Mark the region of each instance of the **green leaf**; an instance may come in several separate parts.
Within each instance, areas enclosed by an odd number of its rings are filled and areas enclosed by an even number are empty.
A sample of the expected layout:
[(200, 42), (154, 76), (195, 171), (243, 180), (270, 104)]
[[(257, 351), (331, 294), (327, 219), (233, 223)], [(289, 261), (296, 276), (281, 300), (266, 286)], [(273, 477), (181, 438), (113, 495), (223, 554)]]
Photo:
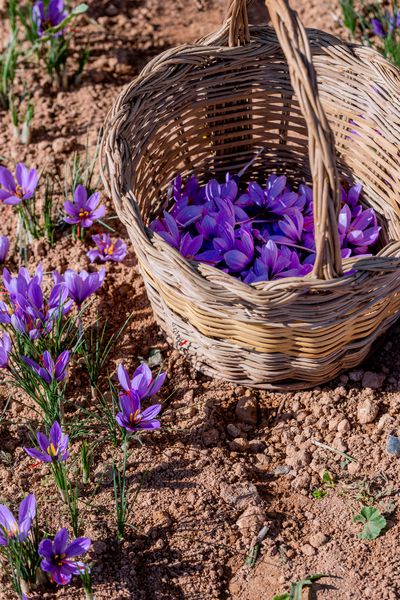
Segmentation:
[(327, 493), (327, 491), (320, 488), (312, 491), (312, 495), (315, 499), (319, 500), (325, 497)]
[(81, 3), (71, 11), (72, 16), (73, 15), (77, 15), (85, 13), (88, 9), (89, 8), (87, 4), (83, 3)]
[(334, 484), (334, 481), (329, 471), (324, 471), (322, 478), (322, 481), (323, 483), (332, 484), (330, 485)]
[(322, 574), (318, 573), (318, 574), (309, 575), (305, 577), (305, 579), (294, 582), (291, 583), (290, 593), (279, 594), (274, 596), (271, 600), (301, 600), (303, 588), (312, 586), (312, 584), (320, 579), (330, 576), (327, 574)]
[(354, 523), (361, 522), (364, 526), (362, 532), (358, 534), (358, 538), (370, 540), (376, 539), (381, 533), (387, 524), (386, 520), (377, 508), (369, 506), (363, 506), (358, 514), (353, 519)]

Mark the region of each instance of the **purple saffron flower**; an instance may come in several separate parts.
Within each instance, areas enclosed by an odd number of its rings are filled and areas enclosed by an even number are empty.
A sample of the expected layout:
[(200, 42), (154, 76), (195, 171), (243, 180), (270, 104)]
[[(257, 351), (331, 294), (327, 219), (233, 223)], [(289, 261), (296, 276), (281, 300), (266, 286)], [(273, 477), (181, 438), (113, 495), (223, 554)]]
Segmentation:
[(363, 210), (352, 220), (350, 208), (346, 205), (341, 209), (338, 220), (339, 237), (342, 248), (346, 248), (351, 247), (353, 254), (358, 255), (367, 253), (368, 247), (374, 244), (378, 240), (379, 234), (381, 228), (377, 225), (376, 215), (372, 208)]
[(88, 198), (87, 189), (81, 184), (76, 187), (74, 194), (74, 201), (65, 201), (64, 206), (65, 212), (70, 216), (64, 218), (64, 221), (70, 224), (76, 224), (84, 228), (89, 228), (96, 221), (102, 218), (106, 212), (106, 208), (103, 204), (99, 206), (99, 193), (95, 192)]
[[(69, 14), (64, 9), (63, 0), (50, 0), (47, 8), (42, 0), (38, 0), (34, 5), (32, 11), (32, 20), (35, 24), (38, 35), (42, 37), (47, 29), (58, 26)], [(60, 36), (63, 32), (57, 32), (54, 36)]]
[(136, 394), (140, 400), (150, 397), (158, 393), (164, 382), (166, 377), (166, 372), (160, 374), (154, 379), (151, 371), (147, 364), (144, 363), (137, 368), (134, 372), (132, 379), (131, 380), (128, 373), (122, 362), (118, 368), (118, 377), (120, 385), (128, 395), (132, 394)]
[(39, 545), (39, 554), (43, 559), (41, 562), (41, 569), (50, 574), (50, 581), (60, 585), (66, 585), (70, 583), (72, 576), (81, 574), (86, 568), (82, 562), (73, 559), (84, 554), (88, 551), (91, 545), (91, 539), (84, 537), (78, 538), (68, 544), (69, 535), (66, 529), (63, 528), (56, 534), (53, 542), (48, 538), (41, 541)]
[(64, 279), (67, 287), (70, 298), (75, 302), (79, 310), (80, 310), (82, 303), (90, 296), (97, 291), (102, 284), (104, 280), (106, 272), (104, 268), (101, 268), (98, 272), (90, 273), (90, 274), (85, 270), (83, 270), (79, 273), (72, 270), (67, 270), (64, 275)]
[(42, 365), (39, 364), (31, 358), (23, 356), (23, 360), (31, 367), (33, 371), (47, 383), (49, 384), (55, 381), (60, 382), (66, 377), (67, 373), (66, 369), (69, 361), (69, 351), (63, 351), (54, 362), (49, 352), (45, 351), (42, 358)]
[(116, 419), (117, 423), (123, 428), (130, 432), (136, 432), (142, 429), (147, 430), (156, 429), (160, 427), (160, 422), (155, 418), (159, 413), (161, 409), (161, 404), (155, 404), (143, 410), (142, 411), (140, 397), (138, 393), (132, 390), (130, 390), (129, 394), (122, 394), (119, 400), (121, 412), (117, 412)]
[(33, 448), (24, 448), (25, 452), (34, 459), (43, 462), (49, 463), (55, 461), (61, 462), (66, 460), (69, 455), (68, 446), (69, 440), (69, 436), (63, 434), (59, 423), (55, 421), (50, 430), (49, 438), (41, 432), (37, 432), (37, 439), (40, 450)]
[(88, 250), (87, 255), (92, 263), (98, 258), (101, 262), (112, 261), (119, 262), (123, 260), (127, 253), (127, 248), (125, 243), (121, 238), (113, 242), (108, 234), (100, 234), (98, 235), (93, 235), (92, 238), (98, 248)]
[(17, 295), (26, 296), (29, 284), (34, 280), (39, 285), (41, 285), (43, 278), (43, 269), (41, 264), (39, 264), (34, 275), (31, 277), (28, 270), (25, 267), (21, 267), (16, 277), (12, 277), (8, 269), (4, 268), (3, 273), (3, 280), (4, 286), (9, 294), (12, 301), (14, 301)]
[(10, 540), (17, 540), (22, 543), (28, 536), (32, 522), (36, 515), (36, 500), (34, 494), (28, 494), (20, 504), (18, 522), (17, 521), (11, 511), (4, 505), (0, 505), (0, 546), (8, 546)]
[(239, 232), (240, 237), (236, 238), (234, 242), (233, 249), (227, 251), (224, 255), (224, 259), (230, 271), (235, 272), (241, 272), (249, 266), (253, 259), (254, 255), (254, 241), (250, 232), (243, 228)]
[(305, 197), (289, 190), (286, 186), (286, 177), (282, 176), (270, 175), (267, 181), (265, 190), (255, 182), (251, 182), (248, 187), (248, 192), (239, 197), (236, 204), (242, 207), (257, 207), (271, 213), (282, 216), (286, 214), (290, 215), (296, 210), (300, 210), (304, 207)]
[(0, 236), (0, 263), (4, 263), (6, 259), (9, 249), (9, 241), (7, 237), (5, 236)]
[(273, 240), (269, 240), (261, 249), (260, 257), (255, 260), (253, 269), (245, 279), (245, 283), (252, 283), (277, 279), (284, 277), (292, 277), (303, 276), (312, 270), (312, 265), (301, 265), (298, 254), (285, 247), (279, 249)]
[(33, 168), (29, 170), (23, 163), (18, 163), (16, 169), (16, 177), (15, 179), (9, 170), (4, 167), (0, 166), (0, 200), (4, 202), (4, 204), (11, 205), (19, 204), (23, 200), (28, 200), (34, 195), (39, 179), (37, 171)]
[(375, 35), (382, 38), (386, 37), (386, 32), (382, 22), (378, 19), (374, 17), (371, 21), (372, 30), (374, 34)]
[(4, 333), (2, 338), (0, 341), (0, 368), (4, 368), (8, 367), (9, 353), (11, 349), (11, 342), (10, 338), (7, 333)]

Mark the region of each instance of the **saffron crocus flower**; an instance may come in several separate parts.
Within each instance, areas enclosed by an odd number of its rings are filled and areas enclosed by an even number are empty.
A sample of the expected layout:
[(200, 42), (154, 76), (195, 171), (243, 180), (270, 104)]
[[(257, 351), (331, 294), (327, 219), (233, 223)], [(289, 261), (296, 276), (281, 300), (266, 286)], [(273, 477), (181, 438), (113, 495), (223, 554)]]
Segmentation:
[(155, 404), (143, 410), (142, 409), (139, 394), (131, 390), (130, 393), (121, 395), (119, 401), (121, 412), (118, 412), (116, 416), (116, 420), (119, 425), (126, 430), (133, 433), (141, 430), (148, 430), (160, 428), (160, 422), (155, 418), (159, 413), (161, 409), (161, 404)]
[(47, 538), (41, 541), (39, 545), (39, 554), (42, 558), (41, 565), (41, 569), (50, 575), (50, 580), (59, 585), (66, 585), (70, 583), (72, 576), (81, 574), (86, 568), (82, 562), (74, 560), (79, 556), (85, 554), (89, 549), (91, 545), (91, 539), (84, 537), (80, 537), (69, 543), (68, 544), (69, 537), (68, 532), (64, 527), (55, 535), (54, 542)]
[(54, 381), (60, 382), (66, 377), (67, 373), (66, 369), (69, 361), (69, 351), (63, 351), (54, 362), (49, 352), (45, 351), (42, 357), (42, 365), (39, 364), (31, 358), (23, 356), (23, 360), (31, 367), (33, 371), (47, 383), (49, 384)]
[(39, 179), (37, 171), (33, 168), (29, 170), (23, 163), (18, 163), (16, 169), (16, 174), (15, 178), (7, 168), (0, 166), (0, 200), (9, 205), (17, 205), (23, 200), (28, 200), (34, 195)]
[(0, 341), (0, 368), (4, 368), (8, 367), (9, 353), (11, 349), (11, 342), (10, 338), (7, 333), (4, 333), (2, 338)]
[[(64, 9), (63, 0), (51, 0), (49, 1), (47, 8), (42, 0), (38, 0), (34, 5), (32, 11), (32, 19), (35, 24), (38, 35), (42, 37), (48, 28), (52, 28), (57, 26), (69, 15)], [(62, 35), (62, 32), (59, 32), (54, 35), (58, 36)]]
[(89, 228), (96, 221), (102, 218), (106, 211), (106, 207), (103, 205), (99, 205), (100, 200), (98, 192), (93, 193), (89, 198), (86, 188), (81, 184), (76, 187), (74, 194), (74, 202), (66, 201), (64, 204), (64, 209), (68, 216), (64, 218), (64, 221), (70, 224), (77, 224), (84, 228)]
[(119, 262), (123, 260), (127, 253), (127, 248), (125, 243), (122, 239), (118, 239), (114, 242), (112, 242), (111, 237), (107, 234), (101, 234), (97, 235), (93, 235), (92, 240), (96, 243), (96, 248), (88, 251), (87, 255), (92, 263), (98, 258), (101, 262), (112, 261)]
[(380, 19), (374, 18), (372, 19), (371, 20), (371, 24), (373, 33), (377, 36), (383, 38), (387, 35), (383, 24)]
[(72, 270), (67, 270), (64, 275), (64, 280), (67, 287), (70, 298), (75, 302), (80, 311), (83, 302), (90, 296), (97, 291), (102, 284), (106, 273), (104, 267), (97, 272), (91, 273), (90, 274), (85, 270), (83, 270), (79, 273)]
[(161, 389), (166, 377), (166, 372), (159, 374), (155, 379), (148, 365), (144, 363), (135, 370), (131, 379), (124, 365), (121, 363), (118, 368), (118, 378), (121, 386), (127, 394), (127, 395), (134, 394), (138, 396), (139, 400), (153, 396)]
[(0, 263), (4, 263), (6, 259), (9, 249), (9, 241), (7, 237), (5, 236), (0, 236)]
[(239, 234), (241, 236), (235, 239), (233, 248), (224, 254), (224, 259), (230, 271), (237, 272), (241, 272), (249, 266), (253, 259), (254, 253), (254, 241), (252, 235), (246, 230), (242, 228)]
[(69, 436), (63, 434), (59, 423), (55, 421), (50, 430), (49, 438), (41, 432), (37, 432), (37, 439), (40, 450), (35, 448), (24, 448), (25, 452), (34, 459), (43, 462), (49, 463), (55, 461), (65, 461), (69, 455), (68, 446), (69, 440)]
[(12, 513), (6, 505), (0, 505), (0, 546), (7, 546), (11, 540), (17, 540), (22, 543), (28, 536), (33, 521), (36, 515), (36, 500), (34, 494), (30, 494), (22, 500), (19, 510), (18, 522)]
[(354, 254), (358, 255), (367, 253), (368, 247), (374, 244), (378, 240), (379, 234), (381, 228), (377, 225), (376, 215), (373, 209), (369, 209), (362, 211), (352, 220), (350, 209), (346, 204), (340, 211), (338, 220), (339, 240), (340, 238), (342, 248), (346, 248), (351, 247)]

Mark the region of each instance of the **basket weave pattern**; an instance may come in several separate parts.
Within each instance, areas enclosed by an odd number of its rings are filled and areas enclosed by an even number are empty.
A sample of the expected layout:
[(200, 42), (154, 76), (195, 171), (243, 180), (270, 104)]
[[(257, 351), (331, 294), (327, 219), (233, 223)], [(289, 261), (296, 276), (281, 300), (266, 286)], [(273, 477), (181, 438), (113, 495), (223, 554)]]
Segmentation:
[[(372, 49), (347, 44), (318, 30), (304, 30), (295, 13), (289, 9), (286, 0), (267, 0), (272, 27), (248, 27), (246, 0), (230, 0), (227, 19), (220, 30), (195, 44), (168, 50), (149, 63), (135, 81), (120, 95), (108, 116), (102, 144), (103, 180), (130, 235), (156, 319), (173, 345), (185, 353), (197, 369), (213, 376), (264, 389), (298, 389), (319, 384), (362, 361), (374, 341), (396, 320), (400, 307), (400, 182), (399, 148), (400, 130), (400, 72)], [(284, 173), (293, 182), (312, 181), (317, 257), (313, 273), (304, 278), (292, 278), (247, 285), (211, 266), (189, 262), (146, 225), (167, 206), (167, 187), (179, 172), (185, 177), (194, 172), (202, 182), (213, 176), (221, 179), (227, 171), (237, 172), (252, 160), (245, 177), (263, 181), (270, 172)], [(342, 176), (362, 183), (365, 204), (374, 208), (382, 225), (381, 250), (374, 257), (341, 259), (336, 220), (340, 204), (339, 183)]]

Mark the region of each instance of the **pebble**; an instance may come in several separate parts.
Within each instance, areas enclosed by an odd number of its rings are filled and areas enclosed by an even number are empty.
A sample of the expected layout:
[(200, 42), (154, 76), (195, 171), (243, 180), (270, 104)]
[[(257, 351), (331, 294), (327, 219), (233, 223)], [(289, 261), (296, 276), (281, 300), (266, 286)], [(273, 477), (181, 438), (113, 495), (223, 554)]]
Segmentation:
[(309, 541), (310, 545), (315, 548), (318, 548), (327, 543), (329, 540), (328, 536), (327, 536), (321, 532), (319, 532), (310, 536)]
[(236, 524), (241, 532), (243, 536), (253, 536), (259, 533), (262, 526), (265, 525), (266, 520), (266, 516), (263, 510), (258, 506), (249, 506), (242, 514), (237, 521)]
[(249, 442), (244, 438), (236, 438), (230, 442), (229, 445), (230, 449), (235, 452), (244, 452), (248, 450), (249, 450)]
[(229, 423), (226, 429), (228, 434), (233, 437), (239, 437), (241, 433), (241, 430), (235, 425), (231, 423)]
[(235, 413), (238, 420), (250, 425), (256, 425), (257, 421), (257, 400), (253, 397), (243, 397), (238, 400), (235, 410)]
[(347, 467), (348, 472), (350, 475), (354, 475), (358, 473), (360, 469), (360, 467), (359, 463), (350, 462)]
[(279, 465), (273, 470), (273, 474), (276, 475), (285, 475), (289, 473), (290, 471), (290, 467), (287, 465)]
[(349, 421), (347, 419), (343, 419), (338, 423), (337, 428), (338, 432), (343, 433), (349, 432), (351, 428), (350, 425)]
[(216, 430), (215, 428), (204, 431), (203, 436), (203, 442), (205, 446), (211, 446), (217, 444), (219, 440), (219, 433), (217, 429)]
[(366, 424), (374, 422), (378, 414), (379, 410), (378, 404), (372, 400), (373, 399), (368, 398), (359, 405), (357, 412), (357, 417), (360, 424)]
[(262, 452), (265, 448), (265, 444), (262, 440), (254, 439), (249, 441), (249, 449), (251, 452), (258, 453)]
[(313, 556), (316, 552), (315, 548), (309, 544), (304, 544), (301, 549), (302, 553), (306, 555), (307, 556)]
[(219, 492), (222, 499), (228, 504), (233, 506), (238, 509), (243, 509), (251, 504), (252, 505), (257, 505), (261, 503), (261, 499), (254, 484), (247, 482), (248, 483), (231, 484), (221, 483)]
[(368, 371), (364, 373), (362, 380), (362, 386), (367, 388), (376, 389), (380, 389), (385, 379), (385, 375), (382, 373), (377, 373)]
[(364, 373), (364, 371), (360, 369), (358, 369), (349, 372), (349, 377), (352, 382), (359, 382), (363, 379)]
[(391, 435), (388, 435), (387, 440), (387, 450), (388, 454), (396, 456), (400, 456), (400, 437), (395, 436)]

